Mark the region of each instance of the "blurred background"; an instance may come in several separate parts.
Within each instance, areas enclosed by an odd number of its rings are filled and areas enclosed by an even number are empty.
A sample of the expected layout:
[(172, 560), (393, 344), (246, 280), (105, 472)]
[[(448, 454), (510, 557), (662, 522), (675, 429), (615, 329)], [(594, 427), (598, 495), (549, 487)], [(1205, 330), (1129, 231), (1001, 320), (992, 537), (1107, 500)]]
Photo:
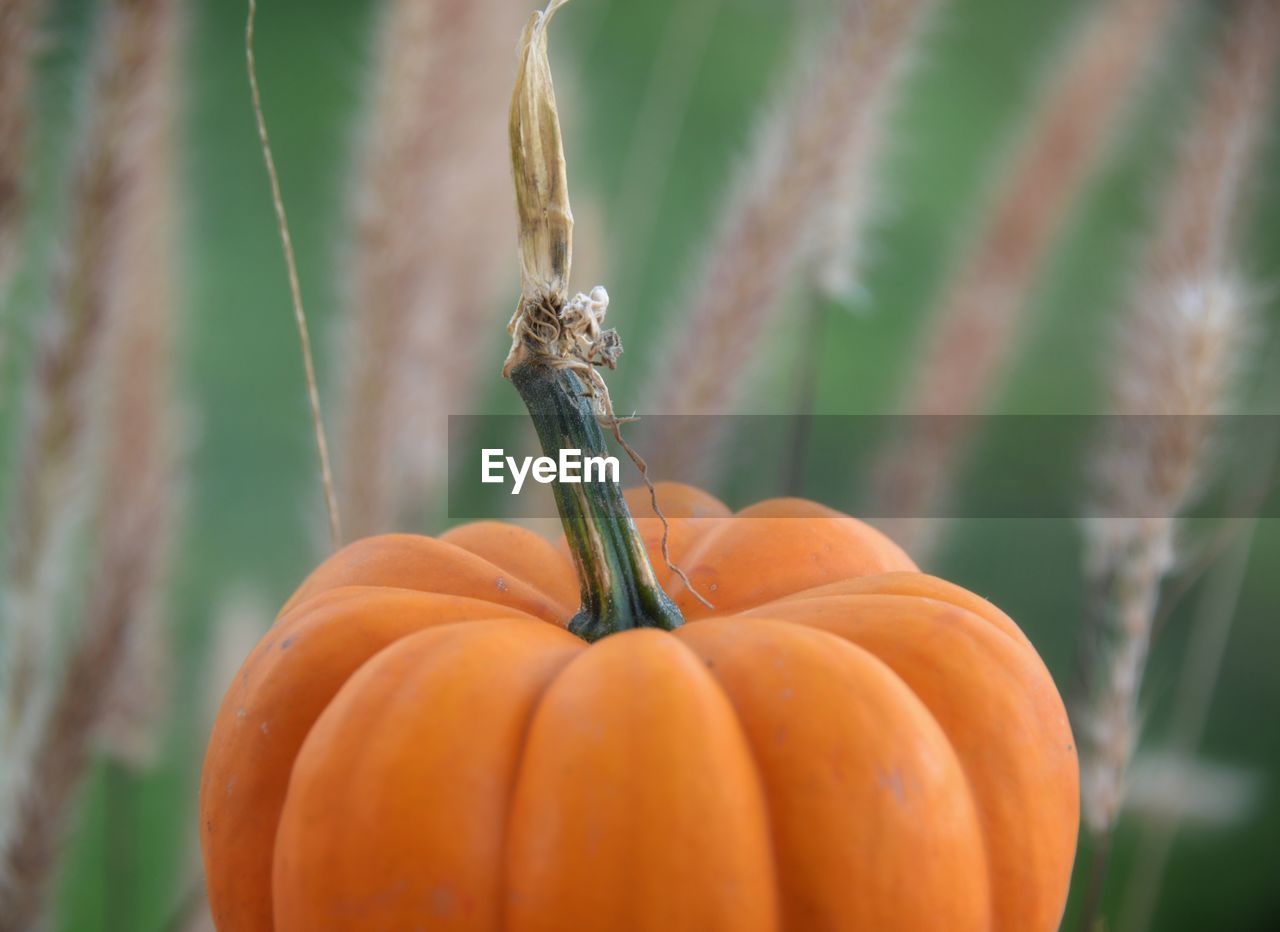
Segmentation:
[[(1250, 5), (1209, 0), (969, 0), (876, 4), (854, 21), (843, 0), (576, 0), (557, 15), (551, 42), (576, 220), (574, 287), (606, 284), (626, 352), (609, 383), (619, 413), (892, 414), (1276, 413), (1280, 211), (1273, 31), (1260, 49), (1237, 48), (1232, 20)], [(4, 306), (0, 439), (6, 526), (33, 527), (25, 482), (53, 317), (80, 293), (66, 282), (94, 229), (76, 220), (110, 69), (109, 38), (130, 15), (175, 15), (155, 82), (114, 118), (151, 105), (171, 126), (117, 152), (122, 187), (171, 178), (172, 190), (103, 287), (170, 276), (164, 376), (142, 395), (169, 408), (158, 416), (144, 403), (90, 438), (46, 507), (84, 495), (127, 426), (153, 414), (164, 422), (166, 517), (157, 527), (146, 650), (132, 646), (131, 678), (162, 686), (127, 723), (142, 735), (91, 741), (65, 805), (48, 883), (54, 927), (75, 931), (198, 928), (202, 906), (195, 817), (199, 767), (214, 708), (239, 661), (329, 543), (298, 341), (245, 73), (243, 3), (4, 0), (33, 8), (25, 205)], [(515, 414), (520, 403), (499, 373), (519, 282), (504, 135), (516, 40), (532, 5), (511, 0), (350, 2), (263, 2), (256, 33), (259, 79), (295, 246), (348, 536), (396, 527), (434, 532), (449, 524), (443, 478), (447, 414)], [(1280, 577), (1280, 524), (1196, 512), (1195, 483), (1154, 508), (1193, 514), (1169, 532), (1177, 553), (1158, 573), (1154, 642), (1135, 710), (1141, 733), (1124, 810), (1085, 832), (1065, 929), (1099, 911), (1112, 929), (1262, 930), (1280, 927)], [(1026, 630), (1069, 700), (1082, 694), (1080, 661), (1101, 650), (1088, 632), (1118, 570), (1096, 572), (1108, 552), (1079, 521), (1066, 517), (898, 522), (922, 565), (994, 600)], [(1244, 309), (1209, 397), (1170, 407), (1158, 381), (1179, 358), (1133, 352), (1163, 339), (1147, 310), (1164, 287), (1176, 312), (1182, 284), (1165, 280), (1171, 254), (1211, 293), (1226, 277)], [(88, 505), (52, 570), (54, 641), (73, 651), (96, 591), (93, 567), (120, 545), (101, 506)], [(882, 454), (958, 474), (978, 447), (1000, 456), (998, 438), (915, 437), (908, 428)], [(1268, 498), (1275, 467), (1210, 449), (1193, 469), (1242, 494), (1230, 515)], [(926, 469), (914, 482), (858, 491), (886, 515), (939, 514), (947, 482)], [(850, 480), (828, 462), (803, 484), (806, 495), (845, 504)], [(76, 389), (92, 401), (156, 350), (146, 339), (115, 361), (117, 381)], [(722, 489), (723, 463), (696, 448), (680, 469)], [(1190, 212), (1218, 250), (1175, 232)], [(149, 248), (169, 254), (164, 269), (127, 270)], [(653, 437), (640, 450), (664, 457), (685, 438)], [(1221, 168), (1220, 197), (1185, 192)], [(1225, 168), (1195, 145), (1231, 139)], [(1104, 882), (1090, 892), (1104, 838), (1112, 838)], [(1081, 473), (1081, 502), (1109, 476)], [(1256, 83), (1220, 97), (1222, 74)], [(1227, 198), (1241, 211), (1194, 210)]]

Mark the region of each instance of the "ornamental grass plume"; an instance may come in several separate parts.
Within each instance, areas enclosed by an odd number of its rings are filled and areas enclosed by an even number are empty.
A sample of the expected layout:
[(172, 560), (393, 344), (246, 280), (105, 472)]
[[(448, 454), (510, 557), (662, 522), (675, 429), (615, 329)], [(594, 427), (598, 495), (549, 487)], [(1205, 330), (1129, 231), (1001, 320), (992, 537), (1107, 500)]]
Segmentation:
[[(1171, 702), (1169, 733), (1162, 751), (1138, 754), (1130, 771), (1125, 796), (1125, 809), (1143, 817), (1132, 871), (1126, 879), (1118, 929), (1144, 932), (1151, 927), (1168, 864), (1180, 829), (1209, 823), (1217, 827), (1240, 824), (1253, 814), (1262, 795), (1264, 781), (1259, 774), (1235, 771), (1222, 765), (1207, 765), (1198, 755), (1219, 681), (1247, 572), (1258, 519), (1246, 519), (1236, 540), (1206, 579), (1202, 596), (1197, 600), (1191, 634)], [(1178, 771), (1167, 777), (1169, 797), (1178, 803), (1162, 812), (1143, 811), (1143, 763), (1153, 757), (1178, 762), (1193, 775), (1200, 775), (1207, 766), (1209, 773), (1180, 785)], [(1268, 465), (1274, 467), (1274, 455)]]
[(350, 537), (411, 526), (420, 520), (445, 468), (447, 417), (469, 395), (483, 345), (476, 338), (508, 280), (502, 274), (509, 257), (510, 204), (505, 139), (511, 33), (527, 11), (519, 0), (390, 0), (382, 14), (369, 120), (354, 192), (349, 282), (341, 350), (346, 376), (342, 386), (338, 461), (341, 495)]
[[(660, 346), (648, 393), (654, 414), (724, 414), (732, 411), (747, 383), (758, 347), (782, 308), (785, 288), (812, 245), (811, 233), (841, 175), (849, 174), (848, 155), (854, 151), (865, 166), (880, 130), (872, 124), (883, 115), (883, 104), (934, 0), (841, 2), (824, 47), (814, 61), (804, 61), (803, 79), (792, 82), (791, 93), (769, 110), (723, 209), (719, 229), (683, 311), (676, 314)], [(717, 442), (714, 431), (705, 427), (694, 434), (647, 436), (641, 448), (672, 476), (691, 481), (710, 471)]]
[[(813, 288), (822, 299), (849, 302), (859, 296), (865, 243), (875, 215), (883, 209), (884, 190), (876, 183), (890, 148), (891, 117), (905, 79), (914, 67), (922, 46), (919, 24), (912, 29), (886, 33), (879, 40), (890, 44), (892, 54), (879, 54), (867, 63), (881, 71), (864, 77), (863, 98), (857, 124), (839, 146), (831, 184), (811, 224), (804, 259)], [(905, 22), (898, 25), (910, 28), (913, 24)]]
[(4, 838), (25, 763), (29, 762), (35, 725), (45, 707), (54, 664), (52, 632), (65, 570), (65, 543), (86, 510), (84, 469), (90, 454), (92, 400), (99, 380), (101, 351), (113, 305), (110, 298), (121, 257), (120, 213), (144, 180), (130, 165), (131, 133), (146, 95), (153, 53), (151, 29), (140, 26), (159, 0), (118, 0), (107, 11), (97, 56), (93, 99), (72, 184), (71, 209), (62, 259), (57, 269), (31, 379), (6, 537), (3, 616), (4, 664), (0, 687), (0, 746), (6, 748), (0, 780), (0, 841)]
[(1064, 46), (1026, 122), (1015, 139), (973, 233), (939, 297), (920, 349), (911, 359), (898, 429), (880, 453), (873, 472), (871, 499), (886, 531), (920, 561), (926, 559), (935, 541), (940, 522), (931, 518), (945, 505), (969, 440), (967, 415), (982, 414), (999, 389), (1018, 339), (1033, 285), (1077, 197), (1097, 169), (1134, 102), (1184, 4), (1182, 0), (1097, 0)]
[(158, 725), (170, 680), (171, 636), (163, 605), (175, 535), (179, 493), (180, 417), (173, 367), (176, 350), (177, 268), (174, 231), (178, 227), (176, 114), (177, 58), (183, 27), (175, 0), (165, 0), (155, 5), (147, 27), (156, 46), (130, 135), (130, 164), (145, 181), (122, 208), (117, 235), (122, 242), (121, 257), (113, 284), (113, 321), (104, 350), (102, 460), (98, 484), (96, 525), (88, 577), (102, 582), (89, 588), (90, 593), (106, 593), (115, 585), (120, 594), (110, 598), (91, 596), (84, 608), (84, 633), (119, 631), (119, 662), (100, 714), (99, 736), (104, 753), (131, 768), (142, 769), (154, 762)]
[(17, 266), (26, 200), (29, 139), (31, 77), (38, 44), (37, 30), (44, 8), (44, 0), (8, 0), (0, 9), (0, 311), (6, 306), (10, 282)]
[[(172, 296), (168, 253), (150, 249), (170, 232), (152, 227), (166, 215), (173, 163), (168, 143), (175, 58), (176, 0), (116, 0), (106, 8), (98, 47), (90, 119), (73, 189), (71, 231), (34, 379), (7, 571), (6, 636), (4, 830), (0, 843), (0, 930), (27, 930), (43, 923), (66, 822), (103, 722), (121, 715), (116, 689), (135, 655), (130, 649), (160, 580), (173, 481), (167, 359)], [(104, 448), (93, 577), (83, 584), (70, 583), (62, 546), (88, 502), (100, 445)], [(56, 658), (52, 628), (61, 605), (54, 593), (72, 588), (90, 592), (64, 660)]]
[(1109, 835), (1122, 807), (1125, 775), (1139, 732), (1139, 697), (1161, 582), (1173, 566), (1178, 516), (1186, 507), (1211, 463), (1212, 419), (1227, 403), (1249, 325), (1249, 291), (1233, 255), (1238, 219), (1272, 100), (1280, 55), (1280, 7), (1269, 0), (1242, 0), (1230, 15), (1219, 54), (1206, 76), (1193, 120), (1184, 132), (1144, 268), (1118, 336), (1113, 369), (1112, 418), (1094, 453), (1091, 514), (1084, 527), (1086, 578), (1099, 613), (1083, 628), (1082, 665), (1086, 678), (1087, 702), (1079, 716), (1084, 814), (1087, 829), (1099, 840)]

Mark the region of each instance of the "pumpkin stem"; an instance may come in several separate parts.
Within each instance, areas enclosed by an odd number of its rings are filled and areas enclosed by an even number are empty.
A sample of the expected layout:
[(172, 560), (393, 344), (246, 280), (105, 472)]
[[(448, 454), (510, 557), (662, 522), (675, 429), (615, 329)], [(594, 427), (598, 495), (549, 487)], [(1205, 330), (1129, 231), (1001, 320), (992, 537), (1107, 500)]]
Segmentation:
[[(511, 103), (509, 128), (519, 227), (522, 295), (508, 327), (513, 343), (503, 370), (520, 394), (532, 418), (544, 453), (559, 464), (562, 450), (576, 450), (583, 463), (608, 454), (599, 421), (619, 428), (599, 366), (613, 367), (622, 348), (614, 331), (601, 329), (608, 296), (601, 287), (569, 300), (568, 285), (572, 253), (572, 214), (569, 205), (565, 163), (547, 50), (547, 23), (565, 0), (550, 0), (545, 10), (532, 14), (521, 39), (516, 83)], [(588, 481), (585, 468), (581, 482), (552, 481), (553, 492), (581, 585), (581, 608), (568, 625), (571, 632), (589, 641), (629, 628), (652, 627), (671, 630), (684, 623), (680, 611), (658, 583), (619, 486), (603, 469), (598, 481)]]
[[(569, 624), (569, 631), (590, 642), (629, 628), (650, 627), (673, 630), (684, 622), (680, 611), (659, 585), (618, 483), (606, 479), (588, 482), (577, 483), (552, 482), (552, 489), (581, 585), (581, 608)], [(559, 463), (561, 449), (579, 450), (582, 457), (604, 457), (609, 453), (597, 418), (593, 396), (572, 368), (557, 368), (529, 358), (515, 365), (508, 374), (530, 413), (544, 454)]]

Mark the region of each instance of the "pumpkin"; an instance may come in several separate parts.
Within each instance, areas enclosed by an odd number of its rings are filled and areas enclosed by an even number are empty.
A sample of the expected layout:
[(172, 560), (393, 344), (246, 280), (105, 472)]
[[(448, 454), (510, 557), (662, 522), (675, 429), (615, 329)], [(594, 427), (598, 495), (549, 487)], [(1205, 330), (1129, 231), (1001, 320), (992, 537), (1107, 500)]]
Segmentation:
[[(658, 494), (672, 523), (671, 554), (715, 609), (684, 592), (675, 599), (689, 623), (670, 631), (636, 627), (588, 643), (563, 629), (577, 596), (573, 568), (558, 549), (527, 529), (490, 521), (431, 538), (393, 534), (355, 542), (325, 561), (300, 587), (231, 685), (214, 728), (201, 785), (202, 838), (210, 901), (218, 928), (235, 932), (342, 929), (830, 929), (1049, 930), (1057, 927), (1066, 895), (1077, 827), (1077, 767), (1068, 721), (1048, 672), (1014, 623), (986, 600), (921, 572), (884, 536), (861, 522), (808, 502), (776, 499), (732, 514), (712, 496), (687, 486), (659, 485)], [(658, 567), (661, 528), (644, 495), (629, 493), (639, 532)]]

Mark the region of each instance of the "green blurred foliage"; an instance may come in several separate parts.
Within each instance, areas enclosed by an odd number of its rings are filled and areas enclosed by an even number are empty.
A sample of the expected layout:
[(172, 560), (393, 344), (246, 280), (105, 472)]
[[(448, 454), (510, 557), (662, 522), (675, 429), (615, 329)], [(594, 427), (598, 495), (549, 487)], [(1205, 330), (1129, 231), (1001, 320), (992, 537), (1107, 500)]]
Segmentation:
[[(62, 927), (77, 932), (162, 930), (195, 876), (195, 795), (205, 730), (210, 625), (220, 598), (233, 586), (250, 584), (278, 605), (321, 553), (322, 512), (295, 331), (244, 75), (242, 3), (202, 0), (192, 5), (184, 98), (184, 249), (181, 377), (190, 420), (187, 516), (169, 616), (179, 653), (164, 753), (155, 771), (142, 776), (103, 766), (87, 786), (59, 899)], [(947, 0), (897, 112), (859, 308), (832, 307), (818, 360), (818, 414), (890, 412), (919, 330), (1038, 81), (1078, 1)], [(750, 139), (753, 118), (788, 59), (797, 22), (822, 1), (725, 0), (695, 80), (650, 243), (630, 243), (624, 216), (613, 216), (637, 113), (675, 0), (579, 0), (563, 13), (552, 50), (563, 92), (574, 196), (596, 196), (606, 210), (612, 316), (629, 349), (613, 387), (620, 408), (633, 408), (660, 329), (699, 262), (727, 178)], [(1099, 408), (1106, 342), (1207, 35), (1205, 15), (1191, 18), (1109, 165), (1081, 203), (1039, 287), (1017, 367), (1000, 400), (999, 411), (1082, 414)], [(344, 211), (368, 60), (372, 5), (329, 0), (263, 3), (258, 40), (260, 75), (326, 388), (341, 365), (330, 323), (340, 302)], [(1280, 580), (1270, 570), (1280, 556), (1280, 525), (1262, 522), (1204, 748), (1205, 756), (1265, 774), (1263, 802), (1250, 823), (1224, 831), (1183, 831), (1169, 867), (1156, 929), (1268, 929), (1280, 926), (1276, 864), (1280, 827), (1277, 657), (1280, 653)], [(937, 564), (938, 571), (996, 601), (1022, 623), (1064, 688), (1069, 688), (1080, 601), (1078, 531), (1068, 521), (962, 521)], [(94, 16), (89, 0), (57, 0), (40, 82), (38, 210), (14, 312), (1, 420), (9, 438), (56, 237)], [(1269, 289), (1280, 266), (1280, 150), (1270, 147), (1242, 265)], [(750, 411), (790, 411), (805, 297), (797, 294), (761, 365)], [(1175, 613), (1155, 649), (1147, 693), (1148, 734), (1157, 742), (1186, 640), (1186, 606)], [(518, 411), (514, 394), (498, 375), (507, 307), (494, 309), (491, 389), (467, 413)], [(1129, 819), (1119, 833), (1107, 906), (1120, 903), (1137, 826)], [(1269, 299), (1260, 335), (1275, 331), (1280, 305)], [(516, 39), (521, 22), (493, 23)]]

